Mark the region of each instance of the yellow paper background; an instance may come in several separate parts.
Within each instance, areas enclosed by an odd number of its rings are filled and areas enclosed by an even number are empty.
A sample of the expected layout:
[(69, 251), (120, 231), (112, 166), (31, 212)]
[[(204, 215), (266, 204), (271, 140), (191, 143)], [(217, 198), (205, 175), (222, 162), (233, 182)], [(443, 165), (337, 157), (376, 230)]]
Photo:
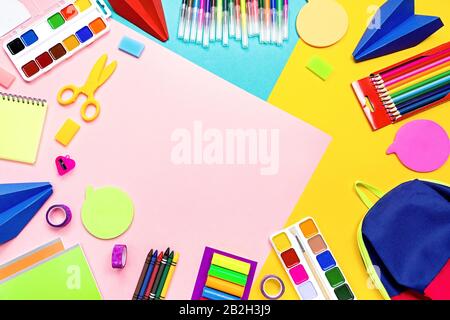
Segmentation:
[[(381, 297), (376, 290), (370, 288), (368, 277), (358, 251), (356, 239), (357, 227), (367, 210), (355, 194), (352, 184), (357, 180), (363, 180), (387, 192), (404, 181), (416, 178), (435, 179), (450, 182), (450, 161), (439, 170), (429, 174), (418, 174), (403, 167), (395, 155), (385, 155), (386, 150), (393, 140), (398, 129), (409, 121), (417, 119), (429, 119), (441, 124), (450, 134), (450, 114), (449, 103), (443, 104), (409, 119), (382, 129), (376, 132), (372, 131), (354, 95), (350, 85), (353, 81), (366, 77), (372, 72), (378, 70), (444, 43), (450, 41), (450, 0), (416, 0), (416, 13), (420, 14), (440, 16), (445, 26), (417, 47), (365, 62), (353, 63), (352, 53), (363, 33), (370, 18), (375, 12), (370, 6), (380, 6), (385, 1), (375, 0), (339, 0), (349, 14), (349, 29), (345, 37), (335, 45), (328, 48), (321, 49), (310, 47), (301, 41), (297, 45), (276, 86), (269, 99), (270, 103), (316, 126), (332, 136), (333, 140), (324, 157), (286, 224), (290, 225), (308, 216), (314, 217), (317, 223), (355, 293), (358, 299), (380, 299)], [(287, 287), (283, 299), (297, 299), (294, 289), (273, 250), (270, 254), (253, 286), (251, 299), (264, 299), (259, 290), (260, 281), (265, 274), (276, 274), (283, 279)], [(318, 55), (333, 65), (334, 71), (327, 81), (323, 81), (305, 68), (312, 55)], [(290, 14), (297, 16), (296, 12)]]

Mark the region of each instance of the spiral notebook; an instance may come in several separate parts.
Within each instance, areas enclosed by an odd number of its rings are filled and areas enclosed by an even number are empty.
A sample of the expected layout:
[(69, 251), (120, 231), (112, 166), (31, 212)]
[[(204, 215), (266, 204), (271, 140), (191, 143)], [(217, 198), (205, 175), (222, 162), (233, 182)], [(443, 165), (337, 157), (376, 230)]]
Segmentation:
[(44, 100), (7, 94), (0, 92), (0, 159), (10, 160), (15, 161), (33, 164), (36, 160), (47, 110), (47, 102)]

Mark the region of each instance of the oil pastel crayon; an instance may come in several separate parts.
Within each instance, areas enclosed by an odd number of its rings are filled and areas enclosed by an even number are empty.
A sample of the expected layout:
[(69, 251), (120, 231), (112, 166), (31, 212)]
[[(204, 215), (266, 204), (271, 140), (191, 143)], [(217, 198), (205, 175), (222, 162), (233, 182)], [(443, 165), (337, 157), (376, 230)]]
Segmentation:
[(157, 249), (153, 254), (148, 268), (141, 288), (139, 293), (138, 300), (142, 300), (144, 298), (145, 292), (146, 289), (150, 280), (158, 254), (158, 253)]
[(165, 283), (161, 294), (160, 299), (165, 300), (169, 287), (175, 271), (175, 269), (177, 265), (179, 257), (179, 255), (180, 254), (176, 253), (170, 267), (167, 278)]
[(155, 280), (151, 289), (149, 298), (150, 300), (154, 300), (156, 296), (156, 292), (158, 288), (160, 282), (164, 271), (167, 265), (169, 255), (170, 251), (170, 248), (167, 248), (164, 254), (156, 276)]
[(158, 300), (161, 298), (161, 295), (167, 279), (170, 268), (171, 268), (172, 262), (174, 258), (174, 251), (172, 251), (168, 257), (166, 267), (165, 265), (164, 271), (162, 275), (161, 279), (156, 292), (155, 299)]
[(146, 288), (145, 293), (144, 300), (149, 300), (150, 296), (150, 292), (153, 286), (156, 279), (157, 274), (160, 267), (163, 256), (163, 252), (160, 252), (160, 253), (157, 258), (155, 265), (152, 271), (150, 279)]
[(144, 280), (152, 258), (153, 254), (153, 248), (148, 254), (145, 261), (142, 271), (135, 290), (132, 300), (137, 300), (139, 296), (139, 293), (143, 284)]

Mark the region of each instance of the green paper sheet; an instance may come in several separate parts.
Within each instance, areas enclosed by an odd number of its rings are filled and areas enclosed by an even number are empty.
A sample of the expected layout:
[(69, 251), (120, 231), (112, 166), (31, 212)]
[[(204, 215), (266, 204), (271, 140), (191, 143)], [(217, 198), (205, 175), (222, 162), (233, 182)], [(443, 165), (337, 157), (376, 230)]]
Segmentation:
[(37, 265), (1, 282), (0, 283), (0, 300), (97, 300), (101, 300), (101, 295), (81, 247), (77, 245), (58, 254), (44, 261)]

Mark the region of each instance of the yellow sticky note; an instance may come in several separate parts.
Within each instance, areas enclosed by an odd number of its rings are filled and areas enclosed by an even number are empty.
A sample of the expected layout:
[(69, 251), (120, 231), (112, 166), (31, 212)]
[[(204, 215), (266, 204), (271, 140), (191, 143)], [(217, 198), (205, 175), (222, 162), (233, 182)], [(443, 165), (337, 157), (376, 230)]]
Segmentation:
[(68, 119), (60, 129), (56, 135), (55, 138), (58, 142), (65, 146), (67, 146), (71, 141), (80, 129), (80, 125), (78, 124), (74, 121), (70, 119)]

